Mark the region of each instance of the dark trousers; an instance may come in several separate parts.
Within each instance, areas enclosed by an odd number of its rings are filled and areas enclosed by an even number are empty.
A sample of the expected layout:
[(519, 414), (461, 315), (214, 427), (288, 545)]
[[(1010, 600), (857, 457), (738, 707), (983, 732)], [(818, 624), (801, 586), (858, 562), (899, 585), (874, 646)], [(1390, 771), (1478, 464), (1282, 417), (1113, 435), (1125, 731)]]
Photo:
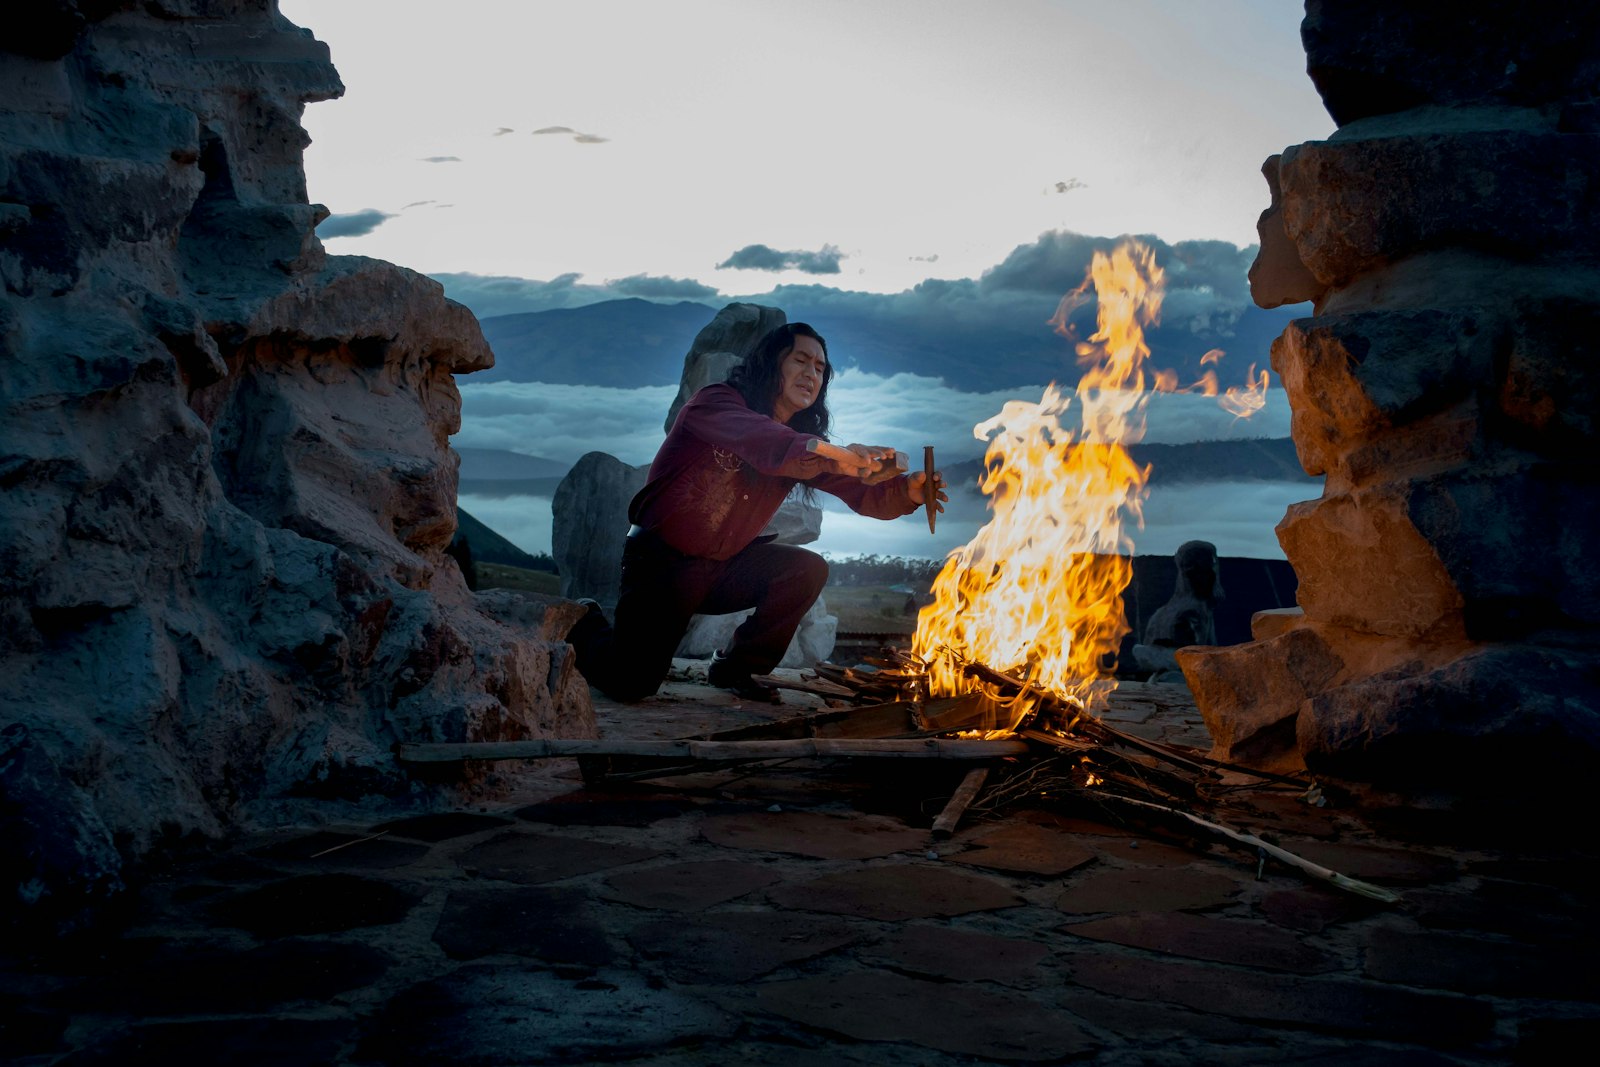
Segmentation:
[(731, 668), (754, 674), (766, 674), (778, 665), (801, 620), (827, 583), (828, 563), (816, 553), (794, 546), (758, 541), (724, 562), (681, 554), (646, 532), (628, 538), (623, 556), (620, 594), (613, 627), (596, 618), (582, 620), (569, 636), (577, 651), (578, 667), (588, 681), (616, 700), (637, 700), (655, 693), (670, 668), (671, 659), (694, 614), (727, 614), (752, 608), (757, 610), (736, 629), (726, 655)]

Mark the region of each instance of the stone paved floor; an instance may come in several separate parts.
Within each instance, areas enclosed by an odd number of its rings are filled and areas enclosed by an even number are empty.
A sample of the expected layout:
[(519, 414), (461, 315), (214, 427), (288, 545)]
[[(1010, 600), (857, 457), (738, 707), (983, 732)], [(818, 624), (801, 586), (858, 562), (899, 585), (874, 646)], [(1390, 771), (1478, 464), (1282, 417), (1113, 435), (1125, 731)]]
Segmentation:
[[(1236, 850), (1137, 830), (1094, 808), (1017, 811), (965, 825), (952, 840), (932, 845), (926, 828), (963, 769), (917, 761), (824, 764), (804, 761), (590, 792), (569, 765), (545, 772), (538, 795), (522, 802), (383, 822), (338, 824), (257, 835), (156, 871), (125, 933), (67, 950), (0, 960), (0, 1061), (28, 1064), (512, 1064), (624, 1062), (649, 1067), (710, 1064), (1275, 1063), (1335, 1065), (1565, 1062), (1600, 1035), (1593, 834), (1572, 829), (1565, 843), (1542, 844), (1417, 815), (1372, 824), (1352, 812), (1307, 807), (1288, 791), (1249, 788), (1231, 796), (1226, 816), (1342, 872), (1398, 889), (1405, 903), (1389, 909), (1323, 887)], [(794, 714), (798, 706), (752, 706), (680, 681), (645, 706), (599, 706), (608, 735), (668, 736)], [(1203, 744), (1204, 734), (1179, 688), (1131, 686), (1111, 716), (1145, 735)]]

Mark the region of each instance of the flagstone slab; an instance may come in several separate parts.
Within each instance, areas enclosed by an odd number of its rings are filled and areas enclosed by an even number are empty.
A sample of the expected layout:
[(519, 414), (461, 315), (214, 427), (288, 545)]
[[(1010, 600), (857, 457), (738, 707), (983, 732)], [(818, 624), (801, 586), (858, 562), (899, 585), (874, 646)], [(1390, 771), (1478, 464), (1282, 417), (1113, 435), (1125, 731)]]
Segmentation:
[(802, 883), (785, 883), (769, 891), (769, 897), (781, 907), (891, 921), (955, 915), (1013, 907), (1025, 902), (1017, 894), (993, 879), (924, 864), (885, 866), (830, 874)]
[(244, 929), (261, 938), (334, 932), (369, 926), (397, 923), (406, 916), (421, 897), (393, 884), (341, 873), (297, 876), (234, 894), (211, 905), (210, 912), (219, 922)]
[(587, 1063), (627, 1059), (676, 1044), (725, 1038), (738, 1028), (738, 1021), (720, 1008), (679, 989), (666, 988), (633, 971), (608, 971), (576, 982), (542, 969), (500, 967), (478, 964), (412, 986), (391, 999), (371, 1021), (353, 1059), (403, 1067), (437, 1067), (442, 1064), (483, 1067), (569, 1062)]
[(1233, 1044), (1262, 1037), (1259, 1028), (1223, 1016), (1211, 1015), (1171, 1005), (1122, 997), (1109, 997), (1083, 989), (1068, 989), (1056, 1002), (1084, 1022), (1141, 1043), (1159, 1042), (1161, 1047), (1169, 1048), (1173, 1038)]
[(1480, 878), (1470, 892), (1436, 890), (1428, 888), (1409, 889), (1405, 893), (1406, 904), (1417, 921), (1428, 927), (1485, 931), (1504, 935), (1514, 939), (1558, 943), (1585, 941), (1593, 948), (1600, 939), (1600, 928), (1589, 921), (1595, 910), (1595, 904), (1548, 885)]
[(1075, 841), (1071, 835), (1029, 823), (1015, 823), (970, 840), (968, 849), (947, 857), (960, 863), (992, 869), (1050, 876), (1059, 876), (1093, 861), (1097, 854)]
[(461, 868), (481, 878), (528, 884), (539, 884), (583, 875), (657, 857), (661, 852), (643, 847), (518, 831), (506, 833), (475, 846), (460, 855), (457, 860)]
[(716, 914), (654, 921), (636, 926), (625, 936), (632, 947), (676, 981), (694, 984), (709, 983), (733, 984), (746, 982), (785, 965), (825, 955), (858, 941), (865, 935), (858, 926), (837, 918), (776, 912), (724, 912)]
[(781, 811), (717, 815), (706, 818), (700, 833), (709, 842), (726, 847), (782, 853), (832, 860), (879, 858), (899, 852), (926, 850), (927, 832), (910, 828), (898, 820), (877, 816), (842, 816), (803, 811)]
[(138, 1065), (170, 1065), (203, 1064), (231, 1067), (281, 1067), (285, 1065), (335, 1064), (358, 1024), (353, 1019), (315, 1019), (269, 1018), (145, 1023), (59, 1062), (65, 1067), (134, 1067)]
[(48, 1054), (66, 1052), (69, 1047), (61, 1040), (72, 1018), (67, 1011), (45, 1009), (22, 998), (7, 995), (0, 998), (0, 1046), (0, 1062), (8, 1062), (31, 1056), (44, 1057)]
[(1484, 1001), (1460, 996), (1417, 992), (1383, 984), (1330, 977), (1305, 977), (1106, 953), (1079, 953), (1068, 958), (1073, 982), (1111, 996), (1160, 1001), (1231, 1018), (1446, 1047), (1468, 1046), (1484, 1038), (1492, 1028), (1495, 1013)]
[(615, 826), (642, 827), (695, 810), (697, 806), (692, 799), (658, 794), (620, 794), (581, 790), (520, 808), (515, 813), (518, 819), (557, 826)]
[(1178, 912), (1126, 914), (1064, 926), (1064, 934), (1195, 959), (1301, 974), (1323, 973), (1336, 968), (1337, 962), (1327, 954), (1302, 943), (1295, 936), (1263, 923), (1214, 918)]
[(1184, 848), (1148, 838), (1123, 836), (1094, 839), (1087, 843), (1099, 853), (1143, 867), (1180, 867), (1192, 864), (1204, 858), (1206, 854), (1203, 850)]
[(780, 874), (766, 866), (729, 860), (713, 860), (678, 863), (613, 874), (606, 879), (604, 896), (634, 906), (686, 912), (700, 911), (718, 904), (733, 900), (780, 881)]
[(523, 886), (511, 888), (492, 887), (452, 889), (433, 933), (433, 940), (452, 959), (474, 959), (489, 955), (508, 954), (535, 958), (553, 964), (567, 964), (591, 968), (605, 965), (615, 957), (602, 928), (595, 920), (588, 905), (588, 894), (581, 889)]
[(388, 954), (364, 944), (286, 938), (244, 951), (226, 943), (177, 941), (161, 946), (152, 956), (135, 955), (116, 961), (92, 980), (48, 999), (74, 1011), (97, 1010), (148, 1017), (252, 1012), (303, 1001), (318, 1002), (377, 981), (394, 962)]
[(271, 861), (301, 865), (312, 864), (324, 868), (390, 869), (408, 865), (426, 856), (429, 850), (426, 845), (371, 835), (330, 831), (317, 831), (252, 850), (251, 855)]
[(1080, 914), (1201, 910), (1227, 905), (1242, 890), (1242, 883), (1227, 875), (1190, 868), (1126, 868), (1087, 874), (1056, 898), (1055, 906), (1064, 912)]
[(985, 1062), (1046, 1062), (1082, 1055), (1096, 1049), (1099, 1043), (1060, 1011), (1018, 993), (1000, 992), (961, 984), (932, 982), (878, 970), (763, 984), (757, 990), (757, 1002), (767, 1011), (823, 1031), (865, 1041), (909, 1043), (951, 1054), (981, 1058)]
[(373, 828), (373, 834), (382, 831), (395, 836), (434, 843), (513, 824), (513, 820), (485, 814), (468, 812), (445, 812), (420, 815), (385, 823)]
[(1042, 943), (918, 923), (902, 926), (861, 953), (862, 958), (887, 963), (899, 969), (931, 977), (959, 981), (992, 981), (1013, 985), (1027, 985), (1041, 978), (1040, 963), (1052, 954), (1052, 947)]
[(1297, 888), (1272, 890), (1262, 896), (1257, 905), (1263, 917), (1277, 926), (1307, 933), (1318, 933), (1327, 927), (1372, 914), (1380, 905), (1336, 890), (1308, 886)]
[(1250, 817), (1238, 816), (1234, 824), (1244, 823), (1251, 830), (1270, 829), (1280, 833), (1289, 833), (1317, 839), (1330, 839), (1340, 832), (1341, 817), (1332, 809), (1310, 805), (1299, 799), (1298, 794), (1283, 792), (1252, 792), (1243, 800), (1251, 812)]
[(1283, 847), (1313, 862), (1353, 878), (1389, 885), (1413, 885), (1434, 884), (1453, 880), (1458, 873), (1456, 863), (1450, 858), (1409, 850), (1362, 844), (1306, 840), (1286, 841), (1280, 842)]
[(1379, 928), (1367, 931), (1364, 941), (1364, 973), (1377, 980), (1418, 987), (1507, 996), (1539, 996), (1575, 1000), (1593, 1000), (1600, 992), (1600, 974), (1587, 950), (1575, 946), (1564, 952), (1547, 946), (1535, 946), (1479, 937)]
[(1125, 838), (1134, 832), (1129, 826), (1116, 824), (1109, 817), (1104, 821), (1062, 814), (1054, 811), (1039, 809), (1018, 811), (1014, 818), (1008, 818), (1007, 822), (1019, 821), (1075, 835), (1088, 835), (1096, 837), (1110, 837)]

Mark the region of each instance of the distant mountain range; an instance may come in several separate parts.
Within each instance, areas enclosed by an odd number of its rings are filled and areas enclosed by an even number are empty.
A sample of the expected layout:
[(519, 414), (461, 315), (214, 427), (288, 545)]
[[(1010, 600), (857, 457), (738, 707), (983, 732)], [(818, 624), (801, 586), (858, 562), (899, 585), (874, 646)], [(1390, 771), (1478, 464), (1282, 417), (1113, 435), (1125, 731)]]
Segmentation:
[[(972, 318), (952, 312), (926, 317), (882, 314), (871, 305), (825, 304), (821, 290), (810, 307), (803, 292), (791, 294), (783, 309), (791, 321), (808, 321), (826, 337), (833, 362), (884, 376), (905, 372), (939, 378), (958, 390), (983, 391), (1055, 381), (1076, 382), (1078, 371), (1072, 342), (1054, 333), (1046, 323), (1056, 302), (1044, 297), (1030, 313), (999, 319), (991, 315)], [(496, 354), (496, 367), (472, 374), (471, 383), (505, 381), (630, 387), (677, 384), (693, 338), (716, 314), (718, 307), (696, 302), (656, 303), (640, 299), (623, 299), (567, 308), (481, 318), (484, 334)], [(1246, 307), (1224, 326), (1201, 326), (1193, 322), (1154, 326), (1147, 331), (1152, 367), (1175, 370), (1185, 383), (1201, 376), (1200, 357), (1213, 348), (1230, 354), (1219, 368), (1224, 385), (1243, 383), (1250, 363), (1265, 367), (1271, 342), (1297, 312)], [(1094, 333), (1094, 309), (1088, 306), (1075, 312), (1071, 323), (1080, 338)]]
[[(1297, 481), (1315, 482), (1301, 469), (1292, 440), (1284, 438), (1198, 442), (1187, 444), (1138, 444), (1128, 450), (1136, 463), (1151, 466), (1150, 485), (1168, 485), (1182, 483), (1258, 481), (1292, 482)], [(461, 448), (461, 493), (495, 497), (527, 495), (551, 497), (568, 469), (565, 465), (546, 459), (503, 450)], [(955, 486), (975, 487), (983, 468), (982, 459), (949, 465), (943, 469), (948, 482)]]
[(468, 513), (457, 507), (458, 528), (453, 543), (463, 541), (470, 545), (473, 561), (481, 563), (493, 563), (527, 569), (541, 569), (538, 560)]
[(465, 447), (456, 449), (461, 457), (459, 493), (493, 497), (528, 495), (551, 496), (569, 469), (570, 465), (540, 457), (504, 450)]
[(681, 379), (684, 358), (698, 332), (716, 315), (717, 308), (691, 302), (661, 304), (639, 299), (622, 299), (572, 308), (494, 316), (480, 320), (486, 338), (496, 355), (495, 367), (471, 374), (470, 383), (503, 381), (633, 387), (675, 384)]

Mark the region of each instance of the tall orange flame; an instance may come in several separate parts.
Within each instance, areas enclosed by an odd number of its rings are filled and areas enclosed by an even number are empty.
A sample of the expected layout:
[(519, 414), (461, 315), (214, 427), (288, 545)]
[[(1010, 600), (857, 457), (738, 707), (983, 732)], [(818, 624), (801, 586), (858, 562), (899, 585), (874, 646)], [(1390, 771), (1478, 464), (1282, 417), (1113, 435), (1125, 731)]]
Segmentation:
[[(1150, 248), (1129, 239), (1108, 254), (1095, 253), (1086, 285), (1093, 284), (1098, 300), (1098, 330), (1077, 352), (1087, 365), (1075, 391), (1082, 413), (1078, 439), (1059, 422), (1072, 401), (1051, 384), (1038, 404), (1010, 400), (999, 414), (973, 428), (977, 438), (989, 440), (982, 491), (990, 497), (991, 519), (966, 546), (951, 554), (934, 584), (935, 601), (921, 611), (912, 650), (930, 665), (930, 690), (939, 696), (970, 690), (961, 667), (975, 661), (1022, 676), (1038, 686), (1079, 700), (1092, 710), (1116, 686), (1103, 665), (1128, 630), (1120, 596), (1131, 579), (1132, 540), (1124, 533), (1124, 520), (1140, 522), (1148, 470), (1135, 464), (1124, 447), (1143, 437), (1146, 386), (1144, 326), (1158, 321), (1164, 277)], [(1082, 303), (1068, 298), (1063, 309)]]

